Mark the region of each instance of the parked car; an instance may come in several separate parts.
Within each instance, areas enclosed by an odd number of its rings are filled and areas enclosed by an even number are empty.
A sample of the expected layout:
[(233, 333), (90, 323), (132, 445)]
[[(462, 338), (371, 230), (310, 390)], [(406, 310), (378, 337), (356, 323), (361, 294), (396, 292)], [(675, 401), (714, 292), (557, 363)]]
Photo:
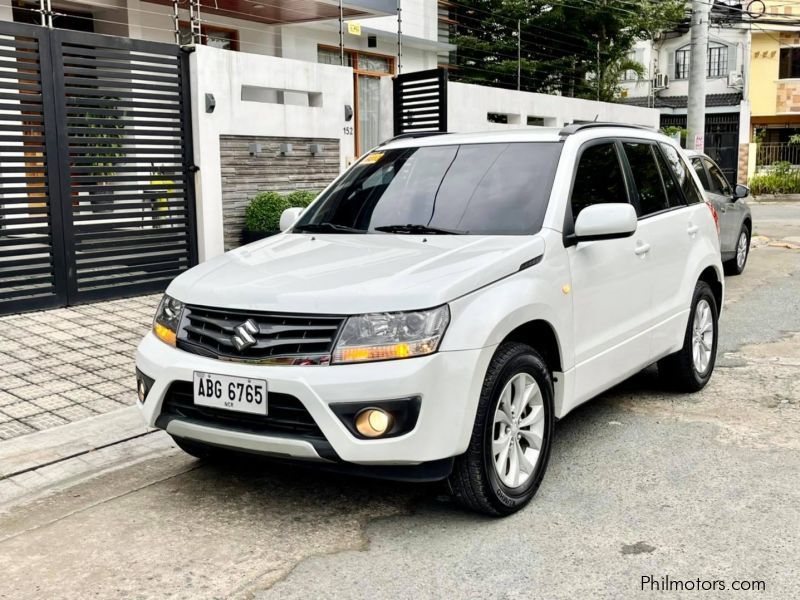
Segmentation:
[(713, 373), (724, 284), (716, 224), (694, 173), (671, 139), (645, 129), (584, 123), (563, 129), (400, 137), (368, 153), (327, 188), (308, 209), (288, 209), (280, 220), (283, 233), (214, 258), (177, 277), (170, 285), (136, 357), (140, 406), (148, 425), (165, 429), (183, 450), (200, 458), (227, 458), (231, 449), (388, 478), (447, 481), (454, 497), (465, 506), (493, 515), (508, 515), (525, 505), (537, 491), (547, 466), (555, 422), (582, 403), (657, 361), (661, 378), (674, 389), (690, 392), (703, 388)]
[(729, 275), (739, 275), (744, 271), (749, 254), (750, 240), (752, 232), (752, 218), (750, 208), (745, 200), (749, 195), (749, 189), (740, 183), (732, 187), (723, 172), (715, 162), (707, 155), (690, 150), (686, 152), (710, 202), (714, 205), (719, 217), (721, 251), (725, 272)]

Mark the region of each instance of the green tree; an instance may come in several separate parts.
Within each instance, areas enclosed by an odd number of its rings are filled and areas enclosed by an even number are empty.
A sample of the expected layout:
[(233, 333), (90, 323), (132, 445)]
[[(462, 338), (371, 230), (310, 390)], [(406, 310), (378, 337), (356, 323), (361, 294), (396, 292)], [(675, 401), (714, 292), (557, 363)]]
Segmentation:
[(452, 39), (457, 48), (452, 75), (455, 80), (512, 88), (517, 88), (518, 23), (519, 23), (521, 86), (522, 90), (605, 100), (611, 100), (619, 94), (619, 79), (624, 71), (632, 70), (641, 76), (644, 68), (628, 56), (637, 40), (654, 38), (659, 32), (674, 28), (685, 16), (685, 0), (460, 0), (450, 8), (454, 22)]

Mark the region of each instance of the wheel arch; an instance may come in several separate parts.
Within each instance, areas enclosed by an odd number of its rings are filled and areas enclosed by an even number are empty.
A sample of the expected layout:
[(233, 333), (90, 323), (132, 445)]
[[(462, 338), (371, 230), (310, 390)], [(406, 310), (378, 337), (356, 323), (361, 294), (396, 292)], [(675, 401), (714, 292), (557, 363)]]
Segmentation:
[(724, 288), (721, 275), (714, 266), (707, 266), (700, 274), (697, 281), (704, 281), (711, 287), (717, 306), (717, 311), (721, 312), (724, 295)]
[(558, 336), (552, 324), (543, 319), (535, 319), (519, 325), (507, 334), (502, 342), (509, 342), (513, 341), (529, 345), (540, 353), (551, 372), (559, 372), (563, 371), (562, 351)]

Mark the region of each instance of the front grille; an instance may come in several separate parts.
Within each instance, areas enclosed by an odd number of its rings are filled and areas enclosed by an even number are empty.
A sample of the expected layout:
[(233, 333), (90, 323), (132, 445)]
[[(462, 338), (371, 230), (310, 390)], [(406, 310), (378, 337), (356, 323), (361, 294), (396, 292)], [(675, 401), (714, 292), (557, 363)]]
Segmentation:
[(312, 417), (300, 400), (292, 395), (268, 392), (268, 415), (257, 415), (195, 405), (193, 399), (193, 386), (191, 382), (177, 381), (172, 383), (164, 399), (160, 419), (169, 419), (173, 417), (181, 417), (212, 426), (235, 429), (260, 434), (292, 434), (298, 437), (325, 440), (324, 436)]
[[(186, 305), (177, 341), (178, 347), (186, 351), (215, 358), (257, 361), (278, 358), (297, 358), (298, 364), (307, 364), (308, 357), (328, 358), (345, 317), (338, 316), (325, 316), (276, 313), (259, 313), (246, 311), (210, 308)], [(249, 320), (254, 323), (257, 331), (251, 335), (255, 341), (251, 346), (238, 350), (234, 343), (235, 328)]]

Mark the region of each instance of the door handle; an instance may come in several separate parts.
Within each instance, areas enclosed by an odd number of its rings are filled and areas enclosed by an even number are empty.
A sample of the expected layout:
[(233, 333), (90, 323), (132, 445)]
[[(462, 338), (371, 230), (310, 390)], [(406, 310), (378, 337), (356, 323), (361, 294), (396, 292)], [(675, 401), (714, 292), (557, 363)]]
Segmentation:
[(651, 248), (650, 244), (644, 243), (639, 242), (636, 247), (634, 251), (637, 256), (642, 256), (649, 252)]
[(687, 229), (687, 233), (692, 236), (696, 234), (699, 230), (699, 227), (690, 223)]

